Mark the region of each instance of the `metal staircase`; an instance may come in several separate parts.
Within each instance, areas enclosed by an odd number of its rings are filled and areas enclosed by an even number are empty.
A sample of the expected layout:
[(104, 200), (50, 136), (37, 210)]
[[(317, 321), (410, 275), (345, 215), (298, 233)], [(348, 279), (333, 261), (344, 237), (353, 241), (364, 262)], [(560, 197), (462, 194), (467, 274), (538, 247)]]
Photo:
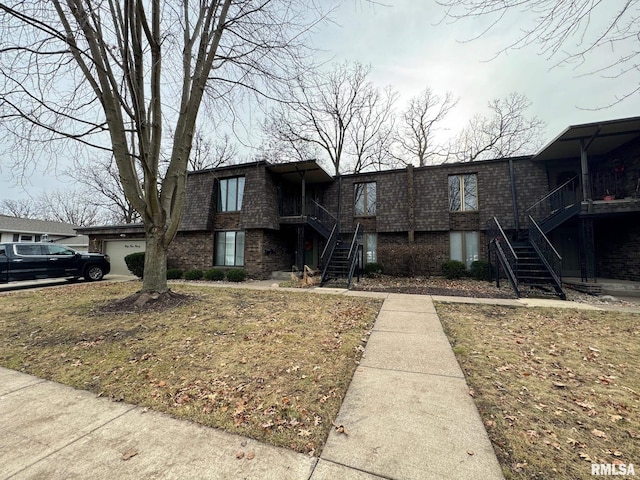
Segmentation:
[(336, 228), (332, 231), (321, 257), (322, 274), (320, 286), (344, 286), (349, 289), (355, 272), (359, 277), (359, 272), (357, 268), (359, 256), (362, 248), (360, 240), (360, 234), (361, 227), (358, 222), (350, 242), (344, 242)]
[(519, 288), (521, 296), (526, 289), (530, 293), (557, 296), (562, 299), (566, 299), (566, 295), (562, 288), (562, 284), (554, 271), (545, 264), (544, 257), (540, 255), (534, 246), (530, 241), (521, 241), (513, 243), (513, 248), (517, 257), (517, 275)]
[(489, 230), (489, 257), (492, 268), (492, 278), (495, 272), (496, 283), (499, 287), (500, 279), (504, 274), (518, 298), (525, 293), (529, 295), (556, 296), (564, 300), (566, 295), (562, 287), (561, 274), (561, 257), (550, 243), (533, 218), (529, 217), (530, 225), (527, 237), (510, 242), (498, 220), (494, 217), (492, 226)]
[(528, 294), (553, 295), (566, 300), (566, 295), (562, 287), (562, 258), (546, 236), (550, 232), (580, 212), (581, 204), (578, 193), (578, 177), (575, 176), (551, 191), (526, 210), (528, 228), (517, 232), (515, 241), (510, 242), (496, 218), (492, 219), (492, 224), (489, 229), (489, 242), (490, 258), (497, 271), (497, 283), (501, 274), (498, 269), (502, 267), (517, 296), (521, 296), (526, 289)]

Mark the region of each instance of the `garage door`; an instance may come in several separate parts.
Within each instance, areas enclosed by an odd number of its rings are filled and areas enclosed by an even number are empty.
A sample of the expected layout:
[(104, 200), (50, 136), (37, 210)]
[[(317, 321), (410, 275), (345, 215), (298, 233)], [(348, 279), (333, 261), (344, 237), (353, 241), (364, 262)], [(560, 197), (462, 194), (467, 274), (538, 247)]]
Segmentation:
[(131, 274), (126, 265), (124, 257), (132, 253), (145, 251), (145, 239), (128, 239), (126, 240), (110, 240), (105, 242), (105, 253), (110, 256), (111, 266), (111, 274), (120, 275), (131, 275)]

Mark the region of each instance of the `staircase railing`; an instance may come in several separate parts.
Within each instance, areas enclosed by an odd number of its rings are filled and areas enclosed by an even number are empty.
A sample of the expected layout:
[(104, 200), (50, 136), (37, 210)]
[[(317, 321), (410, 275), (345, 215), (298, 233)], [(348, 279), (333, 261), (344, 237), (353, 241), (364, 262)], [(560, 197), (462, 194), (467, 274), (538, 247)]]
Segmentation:
[(338, 238), (338, 234), (337, 223), (335, 223), (332, 229), (329, 237), (322, 252), (320, 259), (320, 264), (322, 268), (321, 285), (325, 280), (326, 276), (329, 265), (337, 244)]
[(549, 217), (570, 205), (575, 204), (578, 200), (578, 176), (575, 176), (548, 193), (528, 208), (525, 212), (526, 215), (533, 217), (538, 221)]
[(356, 266), (358, 263), (358, 253), (360, 245), (360, 241), (359, 239), (361, 227), (360, 222), (356, 226), (348, 256), (349, 272), (347, 280), (347, 289), (350, 286)]
[(492, 222), (488, 231), (489, 241), (489, 250), (495, 252), (496, 262), (495, 268), (496, 272), (496, 285), (499, 287), (500, 278), (499, 261), (502, 266), (516, 296), (520, 296), (518, 277), (518, 258), (509, 240), (496, 217), (493, 217)]
[(538, 254), (540, 258), (554, 280), (557, 289), (562, 293), (562, 281), (561, 277), (562, 265), (562, 258), (546, 236), (536, 221), (529, 214), (529, 241)]
[(337, 218), (326, 209), (326, 208), (316, 201), (312, 199), (311, 201), (312, 209), (312, 214), (321, 222), (330, 229), (337, 223)]

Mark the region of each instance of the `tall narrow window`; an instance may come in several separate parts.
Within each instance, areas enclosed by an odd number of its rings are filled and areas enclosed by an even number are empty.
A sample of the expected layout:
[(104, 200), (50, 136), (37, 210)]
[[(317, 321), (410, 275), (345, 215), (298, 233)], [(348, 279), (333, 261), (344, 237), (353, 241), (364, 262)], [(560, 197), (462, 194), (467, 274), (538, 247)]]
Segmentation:
[(242, 204), (245, 181), (245, 177), (234, 177), (236, 178), (222, 179), (219, 181), (218, 204), (217, 210), (220, 212), (227, 212), (240, 211), (242, 208)]
[(354, 196), (355, 200), (354, 213), (357, 216), (372, 216), (376, 215), (376, 182), (368, 182), (366, 183), (358, 183), (354, 184)]
[(470, 268), (472, 262), (478, 260), (479, 260), (479, 234), (475, 231), (469, 231), (465, 232), (450, 232), (450, 259), (460, 261), (466, 264), (466, 268)]
[(364, 259), (365, 263), (377, 263), (377, 233), (365, 233), (363, 236), (363, 247)]
[(473, 211), (478, 209), (477, 178), (476, 174), (467, 174), (463, 175), (452, 175), (448, 177), (449, 195), (449, 211)]
[(215, 259), (215, 264), (218, 266), (244, 266), (244, 251), (245, 235), (243, 231), (228, 231), (226, 232), (216, 232)]

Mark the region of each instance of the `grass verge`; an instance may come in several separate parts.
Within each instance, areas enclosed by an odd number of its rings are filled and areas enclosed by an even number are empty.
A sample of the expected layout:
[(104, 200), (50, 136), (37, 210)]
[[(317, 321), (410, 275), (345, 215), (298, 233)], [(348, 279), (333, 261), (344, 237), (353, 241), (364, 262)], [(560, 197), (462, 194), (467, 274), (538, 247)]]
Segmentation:
[(437, 310), (468, 383), (507, 479), (592, 479), (591, 464), (637, 465), (640, 470), (640, 315), (620, 312), (526, 308), (495, 306), (437, 304)]
[(116, 314), (98, 314), (96, 307), (131, 294), (139, 287), (138, 283), (102, 283), (75, 285), (0, 295), (0, 365), (123, 401), (164, 412), (178, 418), (186, 419), (313, 455), (320, 452), (356, 367), (381, 302), (370, 299), (289, 292), (247, 290), (178, 285), (173, 290), (194, 297), (193, 301), (163, 312)]

